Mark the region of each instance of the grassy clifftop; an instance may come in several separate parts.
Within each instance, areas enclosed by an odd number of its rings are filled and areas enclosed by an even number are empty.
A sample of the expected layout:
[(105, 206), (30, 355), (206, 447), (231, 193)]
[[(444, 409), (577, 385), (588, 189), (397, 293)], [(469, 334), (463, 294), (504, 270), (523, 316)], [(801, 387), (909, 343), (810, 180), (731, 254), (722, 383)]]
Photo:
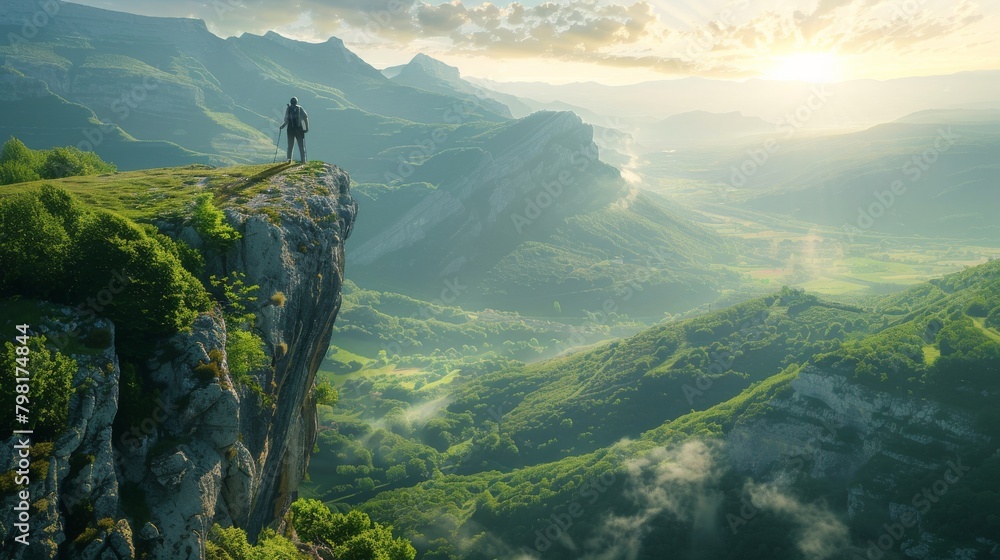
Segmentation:
[(304, 166), (274, 165), (270, 164), (217, 168), (201, 165), (172, 168), (164, 168), (91, 176), (73, 177), (0, 186), (0, 198), (14, 194), (33, 190), (47, 184), (59, 187), (74, 196), (87, 206), (112, 211), (132, 220), (145, 223), (183, 218), (189, 214), (196, 195), (200, 192), (213, 192), (215, 204), (222, 208), (244, 203), (267, 187), (266, 179), (280, 173), (292, 175), (315, 174), (322, 170), (322, 162), (312, 162)]

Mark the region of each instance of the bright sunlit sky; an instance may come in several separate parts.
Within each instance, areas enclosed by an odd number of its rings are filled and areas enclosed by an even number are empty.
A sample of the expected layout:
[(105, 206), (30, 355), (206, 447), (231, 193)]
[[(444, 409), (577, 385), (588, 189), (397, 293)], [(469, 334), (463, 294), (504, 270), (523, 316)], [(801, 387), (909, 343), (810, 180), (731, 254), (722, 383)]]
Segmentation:
[(77, 0), (81, 4), (147, 15), (203, 18), (214, 33), (224, 37), (248, 32), (262, 34), (270, 29), (289, 37), (316, 42), (337, 36), (369, 63), (379, 68), (405, 63), (420, 51), (460, 68), (463, 75), (502, 81), (543, 81), (554, 83), (589, 81), (617, 84), (692, 76), (728, 79), (762, 78), (821, 82), (860, 78), (884, 79), (918, 75), (945, 74), (965, 70), (1000, 69), (1000, 0), (587, 0), (499, 2), (456, 0), (445, 3), (408, 0)]

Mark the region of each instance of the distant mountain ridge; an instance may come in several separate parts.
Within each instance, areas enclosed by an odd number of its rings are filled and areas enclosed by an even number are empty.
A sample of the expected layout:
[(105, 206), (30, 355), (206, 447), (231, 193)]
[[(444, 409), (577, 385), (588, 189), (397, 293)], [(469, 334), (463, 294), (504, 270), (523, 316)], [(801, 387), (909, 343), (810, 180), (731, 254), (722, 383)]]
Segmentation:
[(459, 69), (446, 64), (422, 53), (418, 53), (408, 64), (391, 69), (387, 75), (393, 81), (400, 84), (435, 92), (459, 97), (483, 106), (494, 113), (506, 118), (512, 118), (510, 109), (502, 103), (495, 101), (481, 89), (462, 79)]
[[(746, 206), (773, 213), (794, 215), (798, 218), (838, 228), (851, 237), (880, 232), (905, 235), (940, 236), (993, 243), (1000, 238), (1000, 229), (990, 210), (1000, 204), (1000, 190), (996, 189), (997, 163), (1000, 159), (1000, 110), (932, 110), (920, 112), (858, 132), (803, 140), (789, 145), (769, 157), (767, 164), (740, 183)], [(742, 154), (731, 161), (731, 168), (736, 169), (747, 156)], [(735, 170), (733, 176), (723, 178), (736, 181), (740, 177)]]
[(983, 70), (936, 76), (925, 76), (883, 80), (855, 80), (838, 83), (820, 84), (752, 79), (740, 82), (693, 77), (680, 79), (652, 81), (620, 86), (605, 85), (592, 82), (556, 85), (533, 82), (500, 82), (470, 78), (477, 85), (507, 94), (547, 101), (556, 100), (594, 110), (613, 113), (623, 118), (649, 119), (698, 110), (720, 113), (737, 111), (769, 121), (776, 121), (806, 103), (814, 90), (829, 92), (828, 100), (806, 120), (809, 128), (867, 126), (896, 119), (917, 111), (934, 108), (942, 109), (963, 107), (1000, 108), (996, 93), (1000, 87), (1000, 70)]
[[(295, 95), (310, 114), (311, 128), (307, 138), (308, 158), (330, 161), (351, 172), (363, 208), (351, 249), (352, 272), (367, 285), (433, 298), (443, 282), (461, 278), (471, 307), (484, 304), (535, 312), (560, 304), (566, 313), (579, 314), (632, 290), (627, 306), (640, 311), (661, 303), (674, 310), (688, 309), (711, 299), (738, 277), (720, 268), (730, 253), (721, 239), (673, 214), (665, 200), (638, 194), (601, 157), (601, 148), (629, 144), (627, 135), (604, 129), (596, 146), (593, 128), (567, 112), (541, 112), (514, 121), (505, 106), (462, 78), (458, 70), (424, 55), (417, 56), (391, 80), (349, 50), (340, 39), (308, 44), (272, 32), (221, 39), (196, 20), (134, 16), (72, 4), (58, 4), (61, 13), (28, 44), (0, 48), (3, 78), (19, 96), (18, 115), (5, 116), (12, 104), (1, 107), (0, 136), (16, 135), (33, 148), (85, 142), (123, 170), (199, 162), (217, 164), (264, 162), (284, 155), (284, 133), (278, 129), (290, 96)], [(30, 0), (16, 0), (0, 17), (0, 32), (17, 30), (23, 15), (36, 8)], [(74, 109), (41, 113), (25, 109), (42, 102)], [(654, 257), (655, 251), (664, 255), (653, 272), (639, 264)], [(89, 128), (109, 131), (90, 141)], [(552, 275), (552, 262), (561, 262), (562, 273)]]

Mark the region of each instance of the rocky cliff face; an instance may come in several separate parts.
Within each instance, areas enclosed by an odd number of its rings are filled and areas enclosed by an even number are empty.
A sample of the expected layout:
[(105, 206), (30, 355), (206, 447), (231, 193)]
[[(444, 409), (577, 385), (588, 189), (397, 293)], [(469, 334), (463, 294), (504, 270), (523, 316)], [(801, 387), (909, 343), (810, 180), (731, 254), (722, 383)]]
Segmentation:
[[(770, 413), (739, 421), (726, 436), (728, 454), (734, 468), (759, 480), (776, 480), (784, 484), (800, 475), (823, 483), (830, 491), (843, 490), (847, 499), (844, 514), (850, 524), (879, 533), (884, 525), (912, 519), (916, 526), (897, 537), (907, 558), (1000, 558), (1000, 541), (986, 534), (970, 548), (933, 553), (929, 545), (939, 540), (919, 523), (932, 503), (912, 494), (912, 481), (929, 480), (928, 487), (941, 489), (932, 485), (936, 477), (951, 485), (959, 483), (967, 468), (957, 459), (965, 450), (989, 444), (991, 437), (977, 429), (975, 419), (966, 411), (925, 398), (882, 391), (855, 382), (852, 371), (807, 365), (799, 373), (788, 390), (769, 402)], [(852, 558), (867, 557), (868, 550), (857, 550)]]
[[(535, 210), (561, 214), (577, 211), (596, 200), (615, 199), (623, 195), (617, 171), (598, 162), (598, 149), (593, 139), (593, 129), (572, 112), (539, 112), (515, 124), (490, 145), (444, 154), (453, 160), (442, 162), (440, 166), (461, 166), (462, 172), (452, 174), (432, 192), (426, 195), (375, 234), (368, 235), (351, 253), (351, 260), (362, 266), (398, 261), (408, 248), (427, 240), (434, 240), (443, 249), (436, 270), (458, 269), (478, 250), (474, 249), (487, 237), (494, 246), (509, 248), (523, 242), (515, 215), (529, 223), (538, 217), (531, 214), (531, 208), (526, 209), (526, 201), (542, 198), (544, 208)], [(431, 164), (432, 170), (417, 169), (406, 181), (437, 183)], [(594, 176), (606, 180), (599, 185), (607, 191), (595, 193)]]
[[(74, 384), (81, 388), (71, 400), (69, 428), (37, 461), (31, 487), (33, 499), (30, 545), (3, 552), (12, 559), (67, 558), (203, 558), (205, 535), (214, 523), (240, 526), (253, 536), (284, 513), (305, 473), (318, 425), (311, 391), (340, 306), (344, 269), (344, 242), (350, 234), (358, 208), (348, 191), (349, 176), (333, 166), (313, 166), (293, 169), (252, 187), (257, 194), (226, 215), (243, 236), (236, 246), (207, 265), (210, 274), (246, 273), (245, 283), (260, 285), (256, 312), (271, 364), (241, 380), (231, 378), (225, 352), (227, 327), (219, 312), (200, 315), (191, 330), (164, 341), (149, 341), (157, 347), (142, 376), (148, 391), (159, 391), (145, 419), (123, 426), (115, 420), (119, 409), (130, 404), (119, 401), (123, 373), (114, 349), (114, 326), (105, 320), (86, 327), (111, 332), (111, 345), (76, 357), (80, 367)], [(43, 329), (57, 334), (78, 327), (70, 309), (60, 309)], [(14, 496), (8, 496), (0, 518), (0, 540), (14, 535)], [(12, 470), (16, 439), (2, 444), (0, 471)], [(197, 246), (202, 242), (191, 228), (168, 232)], [(216, 361), (222, 376), (209, 378), (194, 368)], [(72, 544), (66, 534), (77, 535), (83, 527), (92, 529)]]

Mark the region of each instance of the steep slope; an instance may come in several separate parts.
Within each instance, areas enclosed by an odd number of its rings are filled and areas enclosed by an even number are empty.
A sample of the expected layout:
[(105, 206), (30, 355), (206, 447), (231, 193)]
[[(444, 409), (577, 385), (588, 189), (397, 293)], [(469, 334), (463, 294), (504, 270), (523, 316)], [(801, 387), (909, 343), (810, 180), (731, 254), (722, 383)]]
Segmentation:
[(545, 313), (557, 302), (575, 314), (600, 308), (604, 300), (613, 299), (624, 312), (633, 313), (649, 305), (677, 311), (709, 300), (734, 277), (715, 265), (728, 259), (728, 249), (719, 238), (672, 214), (661, 201), (629, 186), (615, 169), (600, 161), (591, 128), (571, 113), (540, 113), (493, 128), (465, 141), (465, 147), (441, 151), (409, 166), (392, 185), (359, 185), (355, 194), (373, 209), (373, 217), (359, 227), (350, 257), (361, 284), (435, 300), (449, 283), (458, 285), (462, 302)]
[(171, 142), (157, 141), (140, 141), (128, 135), (116, 124), (103, 122), (88, 108), (68, 101), (51, 92), (45, 82), (25, 76), (12, 68), (0, 67), (0, 100), (3, 104), (5, 114), (0, 126), (0, 138), (17, 137), (32, 147), (75, 146), (85, 151), (96, 151), (108, 160), (122, 162), (118, 169), (125, 170), (163, 166), (176, 166), (194, 163), (227, 163), (227, 159), (193, 152)]
[(480, 423), (488, 419), (487, 410), (504, 410), (504, 420), (499, 433), (509, 435), (520, 451), (517, 457), (518, 465), (588, 452), (607, 446), (623, 438), (633, 438), (665, 422), (732, 398), (751, 386), (808, 357), (837, 347), (844, 336), (860, 336), (870, 329), (863, 309), (818, 300), (814, 297), (789, 291), (781, 295), (754, 300), (698, 318), (660, 326), (585, 353), (477, 377), (458, 389), (447, 411), (452, 414), (472, 414)]
[[(1000, 471), (997, 450), (1000, 427), (994, 406), (1000, 387), (1000, 262), (992, 262), (876, 301), (863, 314), (792, 291), (674, 325), (667, 325), (592, 351), (543, 364), (471, 379), (434, 428), (472, 426), (484, 432), (445, 451), (440, 468), (472, 474), (431, 479), (370, 497), (361, 508), (403, 529), (429, 558), (660, 558), (666, 549), (679, 558), (788, 558), (990, 558), (1000, 550), (995, 509), (1000, 503), (993, 480)], [(623, 425), (641, 425), (649, 415), (666, 415), (677, 400), (677, 417), (638, 435), (595, 448), (585, 444), (607, 430), (615, 441)], [(556, 437), (563, 459), (521, 468), (508, 468), (526, 449)], [(612, 418), (574, 437), (570, 434), (612, 391), (619, 391)], [(734, 318), (759, 317), (762, 310), (769, 313), (758, 323), (748, 322), (742, 333), (732, 332)], [(662, 394), (646, 380), (671, 379), (675, 382)], [(684, 401), (701, 410), (683, 413)]]
[[(161, 170), (120, 176), (56, 181), (96, 208), (126, 209), (133, 218), (156, 223), (160, 229), (206, 255), (204, 275), (238, 275), (246, 284), (259, 286), (260, 301), (252, 306), (268, 363), (237, 375), (229, 344), (242, 327), (227, 323), (218, 309), (198, 316), (191, 328), (166, 339), (133, 340), (124, 359), (123, 332), (108, 320), (87, 320), (84, 311), (43, 304), (15, 306), (4, 322), (31, 321), (32, 335), (47, 334), (51, 340), (83, 341), (69, 412), (68, 428), (48, 442), (33, 444), (49, 474), (33, 477), (29, 489), (39, 505), (31, 527), (31, 547), (18, 547), (11, 558), (75, 558), (203, 558), (207, 534), (213, 523), (243, 527), (254, 539), (261, 529), (278, 521), (289, 506), (304, 475), (316, 435), (315, 403), (311, 392), (340, 304), (344, 270), (344, 242), (351, 232), (358, 207), (348, 192), (349, 176), (338, 168), (319, 163), (288, 172), (284, 168), (224, 169)], [(211, 191), (226, 207), (227, 220), (243, 235), (238, 243), (223, 252), (184, 220), (192, 195)], [(4, 528), (13, 527), (15, 498), (4, 486)], [(15, 438), (5, 441), (4, 473), (13, 468)], [(130, 294), (127, 284), (111, 298), (149, 297), (153, 294)], [(4, 196), (27, 186), (4, 187)], [(5, 547), (13, 534), (5, 528)]]

